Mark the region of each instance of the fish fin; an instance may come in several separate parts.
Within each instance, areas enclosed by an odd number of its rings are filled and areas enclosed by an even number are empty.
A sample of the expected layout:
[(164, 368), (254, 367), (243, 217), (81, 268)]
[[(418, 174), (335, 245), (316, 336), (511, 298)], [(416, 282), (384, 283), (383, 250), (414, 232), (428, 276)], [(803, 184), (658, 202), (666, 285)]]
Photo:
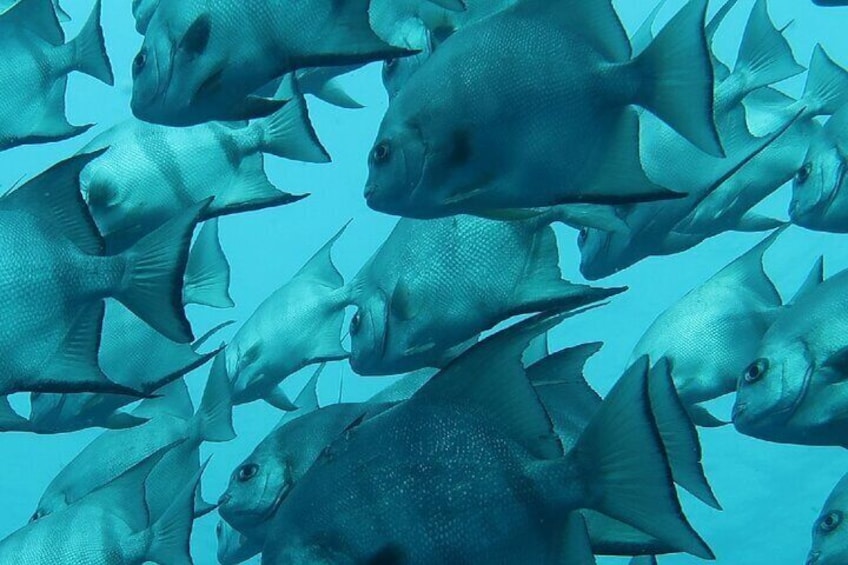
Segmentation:
[(690, 418), (695, 425), (699, 427), (710, 428), (716, 428), (725, 426), (731, 423), (728, 421), (722, 420), (714, 415), (702, 405), (698, 404), (694, 404), (686, 407), (688, 413)]
[(809, 292), (815, 291), (820, 284), (824, 281), (824, 259), (822, 255), (818, 257), (807, 277), (791, 300), (787, 303), (790, 304), (795, 303), (798, 299)]
[(557, 548), (555, 559), (550, 563), (558, 565), (597, 565), (592, 548), (591, 540), (585, 519), (579, 511), (572, 511), (567, 518), (562, 533), (558, 532), (562, 540), (555, 540), (553, 546)]
[[(462, 342), (439, 352), (437, 358), (433, 363), (435, 367), (440, 368), (445, 366), (471, 347), (480, 341), (480, 333)], [(421, 349), (428, 349), (435, 348), (436, 344), (431, 342), (431, 343)]]
[(223, 329), (235, 323), (232, 319), (221, 323), (215, 326), (206, 332), (201, 336), (194, 341), (191, 346), (195, 352), (200, 348), (210, 339), (216, 334)]
[(195, 490), (194, 511), (193, 516), (195, 520), (200, 518), (214, 511), (218, 508), (218, 504), (209, 503), (203, 498), (202, 491), (202, 484), (199, 482)]
[(701, 462), (702, 452), (697, 431), (676, 391), (671, 374), (671, 365), (667, 358), (661, 358), (651, 370), (648, 382), (652, 411), (666, 451), (674, 481), (706, 504), (721, 511), (721, 507), (707, 479)]
[(44, 364), (42, 370), (35, 374), (30, 375), (17, 391), (62, 393), (85, 392), (119, 394), (137, 398), (147, 396), (142, 392), (110, 381), (102, 371), (98, 363), (98, 353), (100, 344), (102, 324), (105, 311), (105, 304), (101, 299), (81, 308), (55, 352)]
[(229, 293), (229, 289), (231, 273), (229, 264), (220, 243), (217, 218), (212, 218), (203, 224), (195, 241), (190, 250), (186, 268), (183, 289), (183, 304), (199, 304), (217, 308), (229, 308), (235, 305)]
[(710, 155), (721, 157), (726, 156), (713, 117), (714, 98), (712, 61), (704, 30), (707, 0), (692, 0), (683, 6), (642, 53), (633, 60), (633, 64), (646, 82), (634, 102), (648, 109), (694, 145)]
[(787, 226), (789, 222), (760, 214), (749, 210), (739, 219), (734, 228), (735, 231), (750, 233), (754, 233), (773, 230), (782, 227)]
[(190, 540), (193, 524), (195, 511), (194, 506), (196, 494), (202, 474), (206, 467), (205, 463), (189, 482), (178, 494), (162, 515), (158, 517), (150, 527), (149, 534), (150, 541), (145, 553), (145, 560), (172, 565), (194, 565), (190, 552)]
[(643, 52), (654, 39), (653, 28), (656, 22), (658, 14), (666, 4), (666, 0), (660, 0), (634, 33), (630, 39), (633, 54), (637, 54)]
[(63, 9), (58, 0), (54, 0), (53, 5), (58, 21), (62, 23), (66, 23), (71, 21), (71, 16)]
[(677, 553), (675, 548), (633, 527), (595, 511), (582, 509), (581, 513), (585, 517), (593, 547), (599, 554), (610, 555), (632, 555), (644, 553)]
[(194, 413), (194, 407), (188, 389), (184, 380), (180, 379), (160, 388), (158, 397), (142, 401), (133, 411), (133, 415), (140, 417), (151, 419), (164, 414), (170, 415), (185, 420), (190, 419)]
[(653, 182), (644, 171), (639, 153), (640, 143), (640, 132), (639, 119), (635, 110), (628, 107), (621, 112), (608, 146), (603, 148), (606, 166), (600, 167), (581, 198), (589, 203), (598, 204), (618, 204), (636, 202), (683, 198), (686, 194), (674, 192)]
[(88, 19), (77, 37), (71, 42), (74, 53), (75, 69), (91, 76), (110, 86), (114, 86), (114, 75), (107, 52), (100, 20), (101, 16), (101, 0), (97, 0)]
[(525, 368), (527, 368), (549, 356), (550, 354), (549, 334), (547, 332), (534, 338), (529, 344), (527, 348), (523, 353), (522, 362)]
[(320, 363), (316, 368), (309, 380), (296, 398), (294, 403), (297, 407), (298, 412), (307, 413), (317, 410), (320, 406), (317, 390), (320, 377), (326, 367), (326, 363)]
[(432, 369), (422, 369), (402, 376), (394, 383), (390, 385), (369, 399), (369, 403), (373, 404), (394, 403), (401, 402), (409, 399), (429, 381), (437, 372)]
[(19, 415), (12, 407), (7, 396), (0, 396), (0, 431), (27, 431), (32, 429), (31, 421)]
[(848, 103), (848, 72), (831, 58), (820, 44), (816, 44), (811, 59), (804, 92), (801, 99), (807, 107), (806, 111), (808, 115), (831, 115)]
[(17, 29), (27, 29), (52, 45), (59, 46), (65, 43), (65, 36), (53, 6), (50, 0), (26, 0), (16, 2), (0, 13), (0, 22), (4, 26), (13, 26)]
[(537, 315), (489, 337), (462, 354), (430, 379), (408, 402), (446, 402), (462, 405), (464, 409), (473, 410), (489, 417), (517, 442), (537, 458), (550, 459), (562, 456), (562, 448), (553, 430), (553, 426), (542, 404), (528, 380), (521, 361), (523, 352), (534, 338), (555, 326), (568, 315)]
[(240, 102), (232, 106), (226, 113), (221, 116), (221, 120), (231, 121), (250, 120), (262, 118), (269, 116), (277, 111), (286, 105), (287, 101), (251, 95), (245, 98)]
[(626, 62), (631, 56), (631, 44), (626, 32), (610, 0), (597, 0), (589, 2), (550, 2), (542, 0), (550, 9), (556, 10), (558, 19), (571, 28), (579, 31), (606, 59), (616, 62)]
[(262, 397), (266, 402), (275, 408), (288, 413), (297, 411), (298, 407), (288, 396), (279, 384)]
[(117, 430), (133, 428), (147, 423), (150, 419), (140, 417), (124, 412), (114, 412), (106, 417), (104, 421), (102, 427), (112, 430)]
[(213, 360), (206, 386), (198, 409), (192, 420), (193, 425), (199, 429), (199, 434), (205, 441), (214, 442), (226, 442), (236, 438), (236, 433), (233, 428), (232, 413), (233, 406), (232, 399), (232, 388), (227, 374), (225, 357), (224, 353), (220, 351)]
[(27, 211), (40, 218), (48, 220), (54, 225), (83, 252), (92, 255), (101, 255), (104, 249), (104, 242), (80, 192), (79, 175), (86, 165), (101, 155), (103, 151), (78, 155), (61, 162), (32, 179), (2, 198), (0, 205), (7, 208)]
[(643, 555), (634, 557), (630, 560), (629, 565), (658, 565), (656, 556), (650, 555)]
[(314, 163), (326, 163), (331, 161), (331, 157), (320, 141), (311, 122), (306, 101), (298, 89), (295, 82), (293, 97), (281, 108), (269, 116), (254, 123), (254, 127), (258, 128), (262, 135), (260, 145), (260, 150), (283, 158)]
[(629, 229), (626, 223), (616, 212), (616, 207), (596, 204), (565, 204), (549, 208), (547, 218), (564, 224), (578, 230), (585, 227), (611, 232), (620, 232)]
[(344, 280), (343, 276), (333, 263), (332, 258), (332, 249), (335, 243), (339, 240), (346, 230), (352, 220), (349, 220), (315, 253), (299, 271), (295, 274), (294, 278), (302, 277), (314, 279), (334, 289), (340, 288), (344, 286)]
[(262, 155), (258, 155), (254, 167), (252, 161), (248, 167), (246, 159), (241, 168), (240, 182), (236, 183), (223, 193), (216, 196), (210, 207), (209, 214), (217, 216), (242, 213), (290, 204), (306, 198), (309, 194), (296, 195), (283, 192), (271, 183), (262, 167)]
[(194, 340), (192, 330), (184, 311), (183, 302), (183, 284), (192, 236), (196, 223), (209, 204), (208, 200), (191, 206), (149, 234), (143, 237), (129, 249), (122, 253), (126, 261), (126, 269), (123, 286), (116, 291), (115, 297), (130, 310), (164, 336), (177, 343), (188, 343)]
[(519, 285), (515, 288), (511, 306), (505, 313), (509, 316), (551, 310), (563, 310), (576, 308), (605, 299), (623, 292), (623, 288), (604, 289), (571, 283), (562, 279), (559, 264), (559, 253), (555, 234), (551, 226), (544, 226), (534, 237), (532, 250)]
[(58, 121), (53, 123), (46, 129), (41, 128), (46, 121), (41, 122), (40, 129), (39, 133), (25, 136), (15, 139), (14, 145), (0, 147), (0, 149), (6, 149), (14, 146), (23, 145), (32, 145), (56, 142), (67, 140), (83, 134), (96, 124), (87, 124), (79, 126), (75, 126), (68, 124), (65, 120), (61, 122)]
[(527, 374), (533, 386), (573, 384), (581, 388), (568, 395), (575, 398), (590, 398), (592, 402), (600, 403), (601, 398), (583, 378), (585, 365), (604, 345), (600, 342), (594, 342), (563, 349), (554, 353), (546, 355), (535, 362), (527, 366)]
[(393, 316), (399, 320), (406, 321), (413, 319), (419, 314), (421, 304), (414, 299), (408, 285), (404, 279), (400, 278), (396, 283), (391, 297), (389, 301), (389, 309)]
[(766, 0), (757, 0), (754, 5), (744, 31), (734, 71), (742, 76), (748, 77), (745, 92), (747, 93), (762, 87), (790, 78), (803, 72), (804, 68), (796, 62), (790, 46), (783, 34), (775, 28), (769, 15)]
[[(730, 11), (738, 4), (738, 0), (727, 0), (716, 12), (705, 27), (705, 32), (709, 45), (712, 45), (715, 35), (725, 20)], [(729, 75), (729, 69), (727, 73)]]
[(326, 67), (301, 70), (297, 75), (297, 84), (304, 94), (309, 94), (329, 104), (346, 109), (360, 109), (365, 107), (352, 97), (337, 81), (337, 77), (357, 69), (360, 66), (351, 66), (342, 68)]
[(707, 559), (714, 559), (713, 553), (688, 522), (677, 498), (664, 445), (652, 413), (648, 389), (648, 358), (643, 357), (630, 367), (612, 389), (583, 432), (576, 446), (560, 464), (574, 464), (570, 459), (576, 460), (587, 489), (587, 507), (630, 525), (672, 545), (679, 550)]
[(763, 259), (766, 252), (786, 228), (784, 227), (775, 231), (764, 239), (758, 244), (726, 266), (709, 280), (713, 281), (723, 279), (728, 281), (734, 286), (747, 288), (752, 290), (767, 303), (774, 306), (779, 306), (783, 303), (780, 295), (774, 284), (765, 271)]

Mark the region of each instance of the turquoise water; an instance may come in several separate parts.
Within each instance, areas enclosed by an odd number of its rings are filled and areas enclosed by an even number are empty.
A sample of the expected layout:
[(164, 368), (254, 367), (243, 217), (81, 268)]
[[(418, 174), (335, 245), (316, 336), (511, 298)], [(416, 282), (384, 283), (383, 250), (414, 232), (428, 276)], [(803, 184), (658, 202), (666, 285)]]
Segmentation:
[[(334, 160), (330, 165), (310, 165), (266, 157), (266, 168), (272, 181), (284, 191), (313, 193), (307, 200), (285, 207), (221, 218), (221, 238), (233, 272), (231, 291), (237, 307), (224, 311), (192, 307), (189, 315), (198, 334), (224, 320), (244, 321), (267, 295), (288, 279), (347, 219), (355, 220), (335, 248), (335, 262), (348, 280), (386, 237), (396, 219), (368, 210), (361, 193), (367, 171), (366, 157), (387, 104), (377, 65), (371, 65), (343, 79), (347, 90), (367, 107), (361, 110), (341, 110), (310, 99), (310, 109), (315, 128)], [(681, 493), (688, 516), (718, 556), (719, 564), (802, 564), (809, 546), (809, 529), (831, 487), (848, 469), (848, 457), (842, 449), (774, 445), (745, 437), (728, 427), (701, 431), (707, 474), (725, 510), (714, 512)], [(603, 281), (604, 286), (628, 285), (630, 290), (605, 307), (564, 324), (553, 334), (556, 346), (594, 341), (606, 342), (603, 351), (589, 362), (588, 378), (602, 394), (620, 374), (637, 339), (660, 312), (760, 239), (760, 235), (729, 233), (714, 238), (685, 253), (668, 257), (652, 258)], [(70, 75), (68, 90), (68, 115), (71, 123), (98, 123), (88, 134), (65, 142), (9, 150), (0, 154), (0, 185), (4, 188), (74, 153), (95, 135), (129, 116), (130, 64), (142, 40), (135, 32), (128, 2), (111, 1), (103, 7), (103, 25), (117, 83), (113, 89), (78, 73)], [(4, 510), (0, 516), (0, 538), (26, 523), (46, 485), (58, 471), (101, 431), (92, 430), (54, 437), (12, 433), (0, 434), (0, 497)], [(838, 63), (848, 66), (848, 9), (823, 9), (801, 0), (771, 0), (770, 13), (779, 27), (792, 21), (786, 33), (798, 61), (806, 63), (818, 41)], [(845, 237), (791, 228), (773, 247), (766, 257), (766, 269), (786, 299), (792, 295), (819, 254), (825, 255), (828, 275), (848, 267)], [(280, 414), (262, 402), (236, 408), (234, 416), (238, 439), (225, 445), (204, 445), (203, 453), (215, 455), (203, 480), (206, 499), (214, 500), (226, 485), (230, 472), (276, 424)], [(356, 378), (343, 363), (329, 366), (320, 392), (329, 402), (344, 377), (345, 400), (363, 400), (382, 385), (377, 379)], [(196, 563), (215, 563), (215, 513), (196, 522), (192, 544)], [(737, 9), (719, 33), (717, 53), (725, 62), (732, 63), (748, 10)], [(575, 231), (558, 226), (563, 273), (567, 279), (581, 281)], [(621, 0), (615, 4), (626, 27), (633, 32), (652, 6), (650, 2)], [(91, 9), (94, 1), (65, 2), (72, 19), (65, 30), (73, 38)], [(767, 214), (785, 218), (790, 189), (787, 185), (759, 207)], [(205, 380), (206, 368), (186, 377), (196, 401)], [(803, 75), (779, 85), (786, 92), (797, 96), (803, 87)], [(696, 558), (670, 555), (661, 559), (666, 565), (692, 563)], [(659, 19), (672, 15), (682, 2), (669, 0)], [(308, 377), (309, 369), (290, 380), (291, 389), (297, 389)], [(730, 398), (717, 401), (718, 413), (729, 417)], [(14, 398), (15, 407), (26, 410), (26, 398)], [(615, 559), (601, 558), (598, 563), (616, 563)]]

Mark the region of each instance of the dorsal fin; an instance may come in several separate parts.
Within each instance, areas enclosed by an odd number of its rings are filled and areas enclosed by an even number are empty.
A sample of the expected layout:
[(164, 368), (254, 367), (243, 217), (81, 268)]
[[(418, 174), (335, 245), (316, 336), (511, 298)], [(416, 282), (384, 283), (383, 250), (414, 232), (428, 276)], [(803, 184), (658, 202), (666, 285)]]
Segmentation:
[(333, 245), (343, 234), (351, 221), (344, 224), (335, 235), (317, 251), (301, 269), (296, 273), (294, 278), (305, 277), (314, 278), (334, 288), (338, 288), (344, 286), (344, 280), (342, 275), (338, 270), (333, 263), (331, 254)]
[(707, 284), (716, 280), (729, 281), (739, 286), (750, 289), (768, 303), (774, 306), (780, 306), (782, 302), (780, 295), (773, 283), (764, 270), (763, 257), (765, 253), (779, 236), (787, 228), (781, 228), (774, 231), (761, 242), (726, 266), (709, 280)]
[(522, 363), (522, 354), (532, 340), (558, 324), (570, 314), (554, 314), (544, 313), (523, 321), (480, 342), (462, 354), (426, 383), (408, 403), (444, 403), (459, 404), (466, 408), (486, 415), (499, 424), (504, 433), (540, 459), (552, 459), (562, 455), (562, 447), (554, 432), (552, 423), (525, 373)]
[[(42, 39), (55, 46), (62, 45), (65, 41), (64, 34), (51, 0), (19, 0), (4, 10), (0, 10), (0, 28), (9, 26), (9, 29), (25, 29), (35, 34)], [(4, 34), (9, 32), (5, 30)]]
[(96, 152), (74, 156), (55, 165), (2, 198), (0, 204), (4, 208), (17, 211), (25, 211), (53, 225), (84, 252), (91, 255), (101, 255), (104, 251), (104, 241), (81, 194), (79, 176), (84, 167), (107, 150), (101, 150)]
[(814, 264), (807, 277), (789, 303), (790, 304), (794, 303), (800, 298), (806, 294), (815, 290), (824, 280), (824, 257), (820, 255)]

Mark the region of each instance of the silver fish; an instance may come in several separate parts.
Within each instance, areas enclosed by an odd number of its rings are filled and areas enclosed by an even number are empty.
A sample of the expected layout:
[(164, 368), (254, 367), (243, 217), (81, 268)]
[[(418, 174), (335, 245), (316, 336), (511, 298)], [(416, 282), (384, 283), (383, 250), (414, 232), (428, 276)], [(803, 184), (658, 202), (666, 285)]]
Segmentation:
[(457, 216), (433, 220), (401, 219), (383, 244), (348, 285), (351, 302), (358, 307), (350, 325), (351, 347), (351, 366), (358, 373), (368, 375), (398, 374), (423, 368), (443, 366), (481, 332), (514, 315), (570, 306), (576, 308), (616, 294), (622, 289), (597, 289), (568, 282), (561, 277), (557, 244), (550, 217), (543, 215), (520, 221), (502, 222), (470, 216)]
[(345, 226), (338, 232), (285, 284), (264, 300), (227, 345), (225, 352), (227, 372), (232, 382), (234, 404), (240, 404), (262, 399), (281, 409), (291, 410), (295, 407), (278, 386), (290, 375), (308, 365), (327, 361), (348, 359), (349, 354), (341, 345), (344, 308), (348, 301), (342, 276), (333, 264), (331, 256), (332, 246), (344, 232)]
[[(66, 11), (61, 6), (58, 0), (52, 0), (52, 5), (55, 15), (59, 22), (65, 22), (70, 21), (70, 17)], [(1, 15), (19, 3), (25, 0), (0, 0), (0, 15)]]
[(214, 197), (204, 217), (211, 217), (291, 203), (305, 197), (279, 191), (265, 175), (263, 153), (312, 162), (326, 162), (330, 159), (312, 129), (303, 97), (299, 95), (272, 116), (243, 125), (209, 123), (187, 128), (174, 128), (130, 120), (114, 127), (92, 140), (82, 151), (107, 150), (104, 154), (85, 168), (81, 176), (83, 191), (98, 225), (112, 247), (121, 250), (189, 204)]
[[(376, 36), (369, 26), (368, 17), (369, 0), (343, 0), (329, 3), (323, 0), (304, 2), (288, 0), (264, 0), (260, 2), (185, 0), (160, 0), (147, 25), (144, 42), (133, 63), (133, 83), (132, 109), (137, 118), (152, 122), (177, 126), (193, 125), (213, 119), (238, 120), (264, 116), (277, 109), (282, 102), (253, 96), (253, 92), (272, 80), (297, 69), (320, 66), (339, 66), (364, 63), (401, 55), (408, 51), (390, 46)], [(268, 25), (257, 26), (257, 21)]]
[(45, 19), (40, 15), (45, 10), (54, 13), (49, 0), (22, 0), (0, 16), (0, 49), (5, 60), (0, 71), (0, 150), (22, 145), (62, 140), (78, 135), (88, 130), (92, 125), (72, 126), (65, 116), (65, 92), (68, 73), (77, 71), (88, 74), (109, 85), (114, 84), (114, 78), (105, 47), (100, 21), (100, 4), (98, 0), (88, 20), (77, 38), (64, 44), (64, 34), (52, 14), (53, 26), (48, 22), (41, 24)]
[(845, 519), (848, 514), (848, 475), (844, 475), (837, 484), (825, 502), (819, 515), (812, 528), (812, 545), (805, 565), (838, 565), (848, 560), (848, 539), (846, 535)]
[[(587, 3), (532, 1), (522, 2), (451, 35), (391, 102), (369, 158), (370, 174), (364, 191), (370, 207), (387, 213), (425, 218), (461, 213), (478, 213), (493, 209), (534, 207), (577, 202), (606, 204), (668, 198), (677, 194), (653, 183), (643, 172), (639, 157), (638, 119), (630, 104), (647, 107), (700, 148), (714, 155), (723, 154), (712, 116), (712, 70), (703, 30), (706, 1), (692, 0), (670, 22), (648, 49), (632, 59), (630, 43), (609, 1)], [(504, 44), (520, 43), (523, 47), (507, 60), (499, 56)]]
[(98, 153), (74, 157), (62, 162), (0, 199), (0, 238), (4, 250), (0, 273), (4, 290), (4, 317), (7, 323), (0, 339), (2, 377), (0, 392), (103, 392), (137, 395), (133, 390), (109, 381), (100, 368), (97, 359), (106, 297), (114, 297), (164, 336), (181, 344), (194, 339), (182, 305), (182, 280), (194, 226), (206, 203), (192, 206), (126, 251), (117, 255), (103, 255), (103, 241), (79, 193), (79, 173)]

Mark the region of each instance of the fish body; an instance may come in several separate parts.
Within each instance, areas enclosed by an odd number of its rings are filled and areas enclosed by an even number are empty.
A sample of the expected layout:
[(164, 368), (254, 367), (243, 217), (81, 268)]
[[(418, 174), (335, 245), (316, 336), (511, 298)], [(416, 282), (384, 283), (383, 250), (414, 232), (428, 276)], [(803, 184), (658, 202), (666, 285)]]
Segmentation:
[(139, 119), (175, 126), (191, 125), (214, 119), (231, 120), (258, 117), (272, 113), (282, 103), (250, 96), (259, 88), (291, 71), (315, 66), (339, 66), (369, 62), (403, 54), (404, 50), (391, 47), (374, 34), (368, 23), (368, 0), (358, 0), (297, 2), (290, 0), (264, 0), (256, 2), (243, 2), (234, 0), (190, 1), (161, 0), (147, 23), (144, 42), (133, 64), (133, 112)]
[(848, 271), (843, 271), (820, 283), (821, 264), (819, 263), (805, 286), (788, 308), (781, 312), (764, 336), (757, 350), (740, 376), (733, 416), (734, 425), (742, 433), (771, 441), (809, 445), (845, 445), (846, 420), (845, 415), (846, 396), (843, 387), (846, 373), (845, 356), (848, 319), (842, 314), (847, 306), (844, 286), (848, 283)]
[(358, 308), (350, 327), (352, 368), (361, 374), (397, 374), (422, 368), (442, 366), (459, 346), (512, 315), (545, 310), (557, 304), (578, 307), (614, 294), (615, 290), (596, 289), (567, 282), (561, 277), (556, 236), (545, 218), (505, 222), (469, 216), (455, 216), (433, 220), (401, 219), (385, 242), (349, 284), (351, 300)]
[[(53, 25), (48, 22), (40, 25), (33, 21), (21, 25), (19, 19), (40, 17), (34, 11), (41, 0), (23, 0), (0, 15), (0, 50), (4, 55), (4, 63), (0, 70), (0, 151), (21, 145), (63, 140), (86, 132), (92, 125), (72, 126), (65, 116), (65, 94), (67, 75), (74, 71), (84, 72), (109, 85), (114, 83), (111, 67), (105, 48), (100, 21), (100, 3), (96, 3), (94, 10), (77, 38), (69, 43), (64, 43), (64, 34), (52, 15)], [(52, 14), (52, 8), (47, 1), (47, 8)]]
[(812, 545), (808, 556), (807, 565), (836, 565), (848, 559), (848, 538), (846, 538), (846, 530), (845, 517), (848, 510), (848, 475), (845, 475), (837, 484), (826, 500), (819, 515), (813, 524), (812, 533)]
[[(369, 158), (370, 172), (364, 195), (375, 210), (409, 217), (428, 218), (456, 214), (581, 202), (605, 204), (669, 198), (678, 195), (651, 182), (642, 171), (638, 154), (638, 119), (629, 104), (648, 106), (689, 139), (712, 154), (722, 155), (711, 114), (712, 74), (703, 33), (704, 3), (691, 1), (643, 53), (631, 59), (629, 40), (608, 1), (574, 8), (571, 3), (522, 2), (462, 29), (445, 40), (392, 100)], [(657, 105), (665, 74), (676, 65), (662, 55), (673, 43), (676, 54), (686, 53), (686, 63), (674, 80), (674, 92)], [(680, 96), (688, 97), (685, 118), (664, 105)], [(501, 56), (505, 44), (517, 44), (508, 57)]]
[(290, 203), (304, 197), (282, 192), (271, 183), (264, 171), (264, 153), (321, 161), (329, 159), (311, 129), (302, 96), (272, 116), (246, 124), (235, 125), (213, 122), (185, 128), (167, 127), (134, 120), (124, 122), (99, 135), (84, 148), (83, 152), (106, 149), (105, 153), (85, 168), (81, 176), (82, 188), (96, 221), (111, 247), (124, 248), (155, 228), (185, 206), (214, 197), (205, 217), (212, 217)]

